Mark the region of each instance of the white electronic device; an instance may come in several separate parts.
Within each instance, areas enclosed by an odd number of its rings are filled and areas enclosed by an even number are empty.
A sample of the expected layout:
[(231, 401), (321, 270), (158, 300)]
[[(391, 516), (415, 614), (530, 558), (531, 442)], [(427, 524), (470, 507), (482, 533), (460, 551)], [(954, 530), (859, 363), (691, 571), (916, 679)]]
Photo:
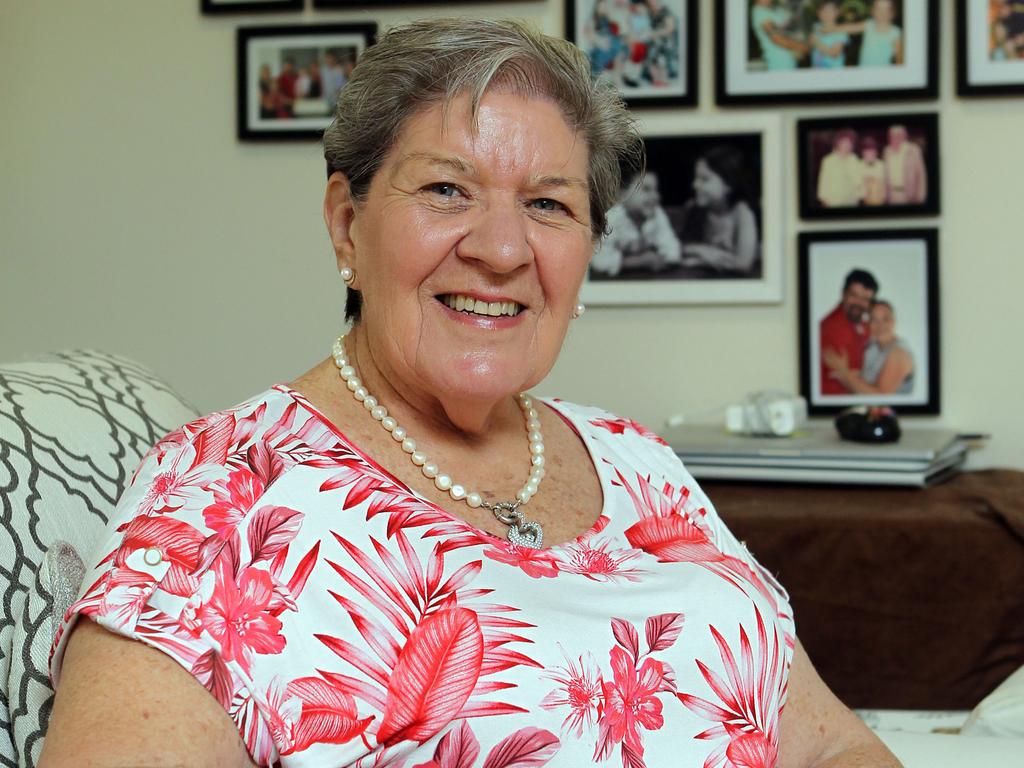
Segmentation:
[(783, 392), (763, 391), (749, 394), (744, 403), (728, 406), (726, 410), (726, 428), (728, 432), (741, 434), (783, 436), (791, 435), (807, 421), (807, 404), (804, 398)]

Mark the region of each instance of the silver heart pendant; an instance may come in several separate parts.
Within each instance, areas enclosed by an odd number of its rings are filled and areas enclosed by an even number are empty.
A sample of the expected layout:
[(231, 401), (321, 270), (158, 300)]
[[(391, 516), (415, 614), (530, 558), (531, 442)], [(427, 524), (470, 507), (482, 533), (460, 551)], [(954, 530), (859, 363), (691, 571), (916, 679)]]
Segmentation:
[(543, 541), (543, 533), (541, 525), (536, 522), (520, 522), (509, 527), (507, 534), (507, 540), (511, 543), (528, 548), (541, 549)]

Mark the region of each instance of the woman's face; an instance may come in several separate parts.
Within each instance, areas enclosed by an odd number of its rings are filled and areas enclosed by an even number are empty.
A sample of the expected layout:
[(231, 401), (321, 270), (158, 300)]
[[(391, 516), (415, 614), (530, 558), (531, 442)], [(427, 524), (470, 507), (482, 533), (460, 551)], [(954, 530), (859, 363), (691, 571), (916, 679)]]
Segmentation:
[(894, 316), (891, 308), (884, 304), (877, 304), (872, 307), (870, 315), (869, 331), (872, 338), (879, 341), (888, 341), (893, 337), (895, 324), (894, 320)]
[(593, 247), (589, 210), (587, 145), (568, 126), (553, 102), (489, 91), (481, 100), (476, 131), (471, 127), (468, 97), (455, 100), (443, 125), (441, 106), (430, 107), (410, 119), (373, 180), (365, 201), (356, 205), (348, 230), (348, 245), (334, 237), (339, 261), (353, 267), (363, 299), (361, 324), (378, 368), (396, 385), (428, 398), (494, 401), (533, 386), (547, 374), (558, 356)]
[(696, 203), (701, 206), (721, 204), (726, 201), (731, 190), (729, 186), (703, 159), (698, 159), (695, 165), (693, 187)]

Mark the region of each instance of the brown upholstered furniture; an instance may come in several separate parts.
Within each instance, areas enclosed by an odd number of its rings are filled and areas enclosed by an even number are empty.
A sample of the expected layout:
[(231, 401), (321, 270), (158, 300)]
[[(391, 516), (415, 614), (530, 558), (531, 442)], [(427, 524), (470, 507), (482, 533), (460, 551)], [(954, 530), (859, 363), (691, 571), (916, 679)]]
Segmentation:
[(853, 707), (928, 709), (969, 709), (1024, 663), (1024, 473), (1004, 469), (964, 473), (933, 489), (917, 489), (706, 482), (702, 484), (723, 518), (764, 565), (777, 575), (790, 592), (799, 636), (822, 677), (845, 703)]

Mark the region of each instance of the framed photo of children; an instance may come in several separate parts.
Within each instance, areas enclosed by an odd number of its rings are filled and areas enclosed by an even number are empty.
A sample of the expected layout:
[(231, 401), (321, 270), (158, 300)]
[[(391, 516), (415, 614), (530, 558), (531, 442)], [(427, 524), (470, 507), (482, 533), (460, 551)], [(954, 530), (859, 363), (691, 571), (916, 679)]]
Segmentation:
[(720, 0), (716, 5), (716, 100), (723, 105), (887, 100), (937, 97), (939, 0)]
[(1024, 4), (1007, 0), (957, 0), (957, 93), (964, 96), (1015, 95), (1024, 94)]
[(697, 104), (698, 0), (565, 0), (567, 37), (579, 46), (589, 58), (593, 76), (608, 79), (617, 86), (630, 106), (692, 106)]
[(800, 120), (797, 124), (798, 165), (800, 216), (805, 219), (883, 217), (939, 214), (940, 205), (938, 117), (936, 113), (920, 113)]
[(779, 121), (771, 115), (736, 115), (725, 118), (687, 118), (683, 133), (678, 118), (656, 113), (641, 121), (648, 158), (644, 170), (625, 169), (617, 204), (608, 213), (608, 233), (596, 248), (580, 295), (584, 302), (596, 305), (660, 305), (714, 303), (770, 303), (782, 300), (782, 204)]
[(318, 139), (333, 117), (339, 94), (363, 51), (376, 40), (376, 23), (274, 26), (237, 29), (237, 136), (243, 140)]
[(938, 238), (936, 229), (897, 229), (802, 233), (799, 237), (799, 295), (800, 385), (811, 414), (830, 414), (854, 405), (887, 406), (902, 414), (937, 414), (940, 410), (940, 355), (938, 289)]

